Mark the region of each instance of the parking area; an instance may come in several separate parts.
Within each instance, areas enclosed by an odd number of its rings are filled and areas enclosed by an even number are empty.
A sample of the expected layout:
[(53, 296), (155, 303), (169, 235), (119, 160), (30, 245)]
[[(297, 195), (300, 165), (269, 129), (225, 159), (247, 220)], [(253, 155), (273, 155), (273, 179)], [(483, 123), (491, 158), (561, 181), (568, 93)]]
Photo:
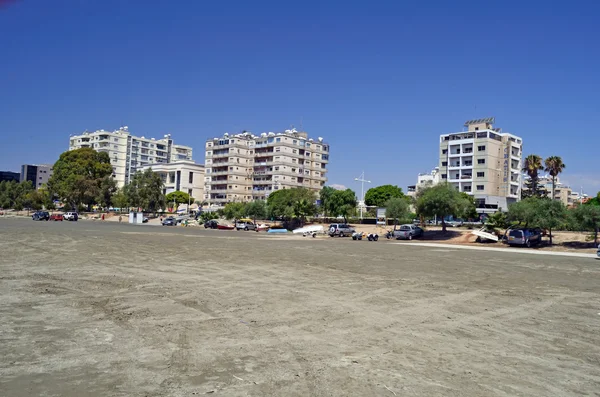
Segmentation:
[(0, 396), (188, 396), (193, 395), (272, 396), (506, 396), (593, 395), (600, 387), (600, 262), (596, 259), (407, 245), (393, 241), (366, 242), (347, 239), (314, 239), (261, 233), (127, 225), (110, 222), (36, 222), (26, 219), (0, 219)]

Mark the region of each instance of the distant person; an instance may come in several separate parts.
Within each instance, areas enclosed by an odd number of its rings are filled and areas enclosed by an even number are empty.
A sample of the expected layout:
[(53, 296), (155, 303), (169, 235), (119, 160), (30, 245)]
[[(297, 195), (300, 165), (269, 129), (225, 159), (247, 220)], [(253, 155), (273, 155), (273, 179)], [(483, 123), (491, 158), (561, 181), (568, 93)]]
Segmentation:
[(119, 215), (119, 216), (118, 220), (120, 224), (122, 221), (122, 215)]

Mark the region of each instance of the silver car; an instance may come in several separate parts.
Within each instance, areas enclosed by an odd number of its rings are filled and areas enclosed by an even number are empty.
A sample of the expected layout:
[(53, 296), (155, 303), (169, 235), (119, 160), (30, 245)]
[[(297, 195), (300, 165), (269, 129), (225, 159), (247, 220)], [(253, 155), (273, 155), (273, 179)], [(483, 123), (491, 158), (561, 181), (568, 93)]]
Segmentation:
[(396, 239), (403, 239), (412, 240), (413, 238), (417, 238), (422, 237), (424, 233), (423, 229), (419, 227), (412, 224), (404, 224), (406, 225), (401, 225), (398, 229), (393, 232), (393, 237)]
[(330, 237), (339, 236), (339, 237), (350, 236), (356, 231), (348, 225), (346, 224), (331, 224), (329, 227), (328, 233)]

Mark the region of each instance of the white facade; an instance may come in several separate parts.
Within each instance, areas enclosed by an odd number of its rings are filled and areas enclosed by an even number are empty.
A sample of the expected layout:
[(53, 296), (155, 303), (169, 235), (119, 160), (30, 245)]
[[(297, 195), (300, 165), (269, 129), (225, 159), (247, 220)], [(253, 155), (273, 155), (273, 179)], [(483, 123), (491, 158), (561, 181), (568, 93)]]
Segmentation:
[(411, 197), (415, 197), (418, 191), (424, 188), (433, 186), (439, 183), (441, 179), (439, 169), (440, 168), (436, 167), (429, 173), (422, 173), (418, 174), (417, 179), (417, 185), (408, 186), (408, 190), (407, 195)]
[(329, 161), (329, 145), (322, 138), (310, 139), (306, 132), (299, 132), (293, 129), (278, 133), (262, 133), (259, 137), (248, 132), (232, 135), (226, 134), (222, 137), (206, 140), (206, 174), (205, 199), (211, 206), (222, 206), (229, 202), (246, 202), (254, 200), (264, 200), (274, 190), (298, 187), (303, 187), (319, 192), (327, 180), (327, 165)]
[(88, 132), (70, 137), (69, 150), (88, 147), (100, 152), (108, 152), (113, 169), (113, 174), (118, 186), (122, 187), (130, 181), (132, 175), (145, 166), (157, 163), (169, 163), (184, 160), (192, 160), (192, 147), (174, 144), (169, 133), (160, 139), (132, 136), (126, 126), (114, 131), (99, 130), (94, 132)]
[(165, 195), (175, 191), (179, 191), (184, 192), (190, 195), (196, 200), (202, 201), (204, 197), (204, 187), (205, 169), (204, 165), (198, 164), (192, 161), (176, 161), (178, 162), (153, 164), (143, 167), (142, 170), (150, 169), (161, 176), (164, 184), (164, 188), (163, 192)]
[(506, 211), (509, 204), (520, 200), (521, 194), (522, 144), (522, 138), (509, 133), (504, 133), (498, 128), (493, 128), (494, 118), (466, 121), (465, 126), (469, 130), (440, 136), (440, 166), (441, 180), (449, 182), (459, 190), (475, 197), (478, 213), (492, 213), (499, 210)]

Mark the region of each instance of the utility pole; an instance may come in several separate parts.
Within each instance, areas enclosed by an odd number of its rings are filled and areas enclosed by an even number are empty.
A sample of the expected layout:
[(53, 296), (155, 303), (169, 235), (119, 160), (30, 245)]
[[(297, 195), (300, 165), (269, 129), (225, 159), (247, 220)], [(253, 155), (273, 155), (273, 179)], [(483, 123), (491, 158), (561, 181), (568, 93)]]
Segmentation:
[(365, 179), (364, 170), (359, 177), (353, 180), (361, 182), (361, 203), (359, 203), (360, 209), (360, 218), (362, 222), (363, 216), (363, 209), (365, 205), (364, 200), (364, 183), (371, 183), (371, 181)]

